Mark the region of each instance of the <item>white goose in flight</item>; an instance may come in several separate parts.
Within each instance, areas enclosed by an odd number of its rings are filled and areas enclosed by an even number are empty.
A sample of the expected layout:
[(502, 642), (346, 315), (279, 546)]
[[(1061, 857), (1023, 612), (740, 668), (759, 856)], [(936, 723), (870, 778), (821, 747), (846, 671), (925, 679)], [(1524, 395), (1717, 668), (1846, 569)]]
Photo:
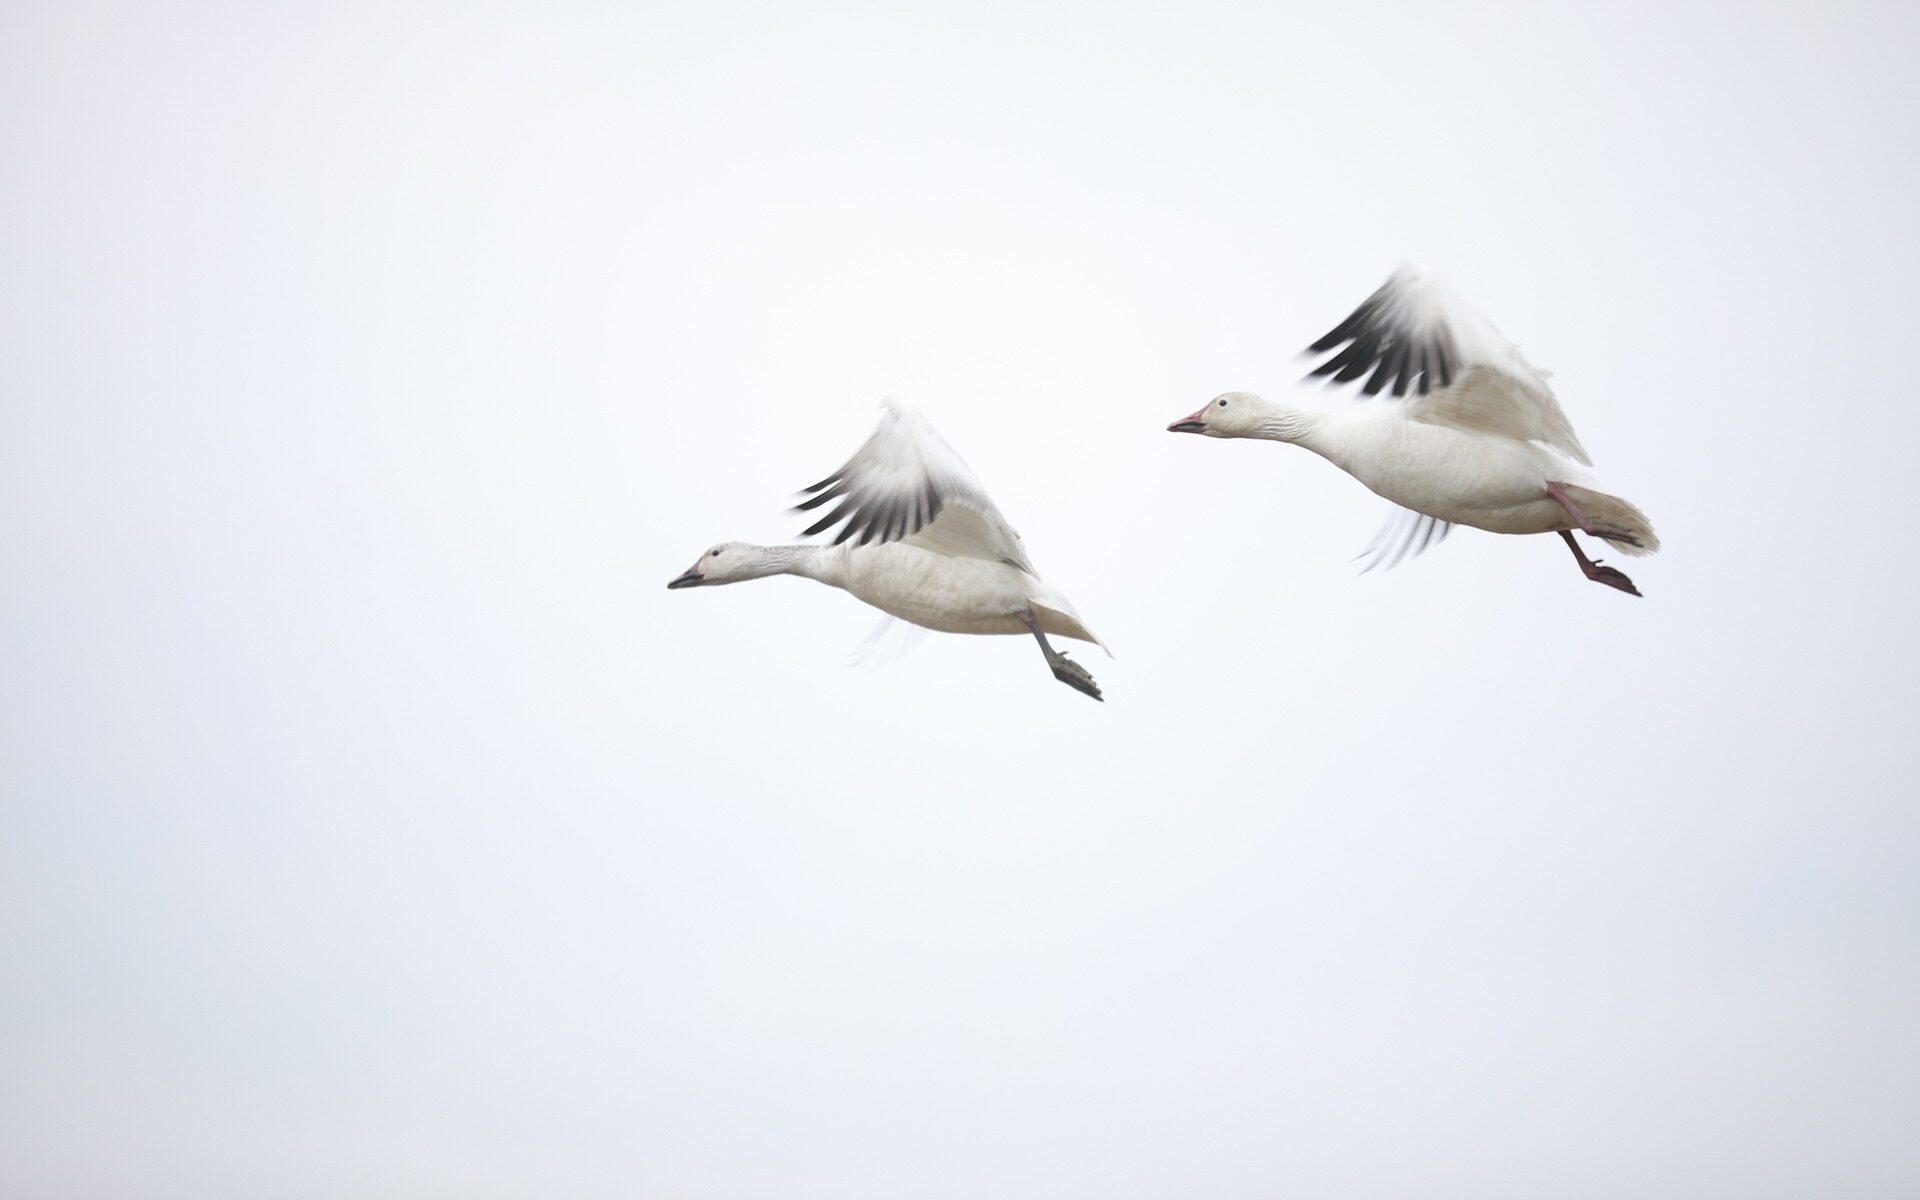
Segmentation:
[(1342, 323), (1310, 347), (1309, 354), (1339, 350), (1311, 373), (1341, 384), (1368, 376), (1360, 391), (1371, 398), (1389, 387), (1400, 403), (1324, 413), (1298, 409), (1243, 392), (1228, 392), (1168, 427), (1172, 431), (1226, 438), (1259, 438), (1300, 444), (1326, 458), (1405, 511), (1397, 512), (1363, 553), (1389, 566), (1440, 541), (1455, 523), (1512, 535), (1557, 532), (1566, 540), (1586, 577), (1637, 596), (1639, 592), (1627, 575), (1586, 556), (1570, 531), (1606, 540), (1628, 556), (1652, 554), (1660, 545), (1647, 518), (1630, 502), (1599, 490), (1578, 466), (1592, 463), (1547, 383), (1547, 373), (1532, 367), (1493, 326), (1443, 289), (1436, 280), (1404, 265)]
[(668, 583), (670, 589), (722, 584), (780, 574), (798, 575), (840, 588), (892, 616), (936, 631), (976, 634), (1033, 634), (1056, 678), (1098, 701), (1102, 694), (1088, 671), (1049, 644), (1048, 633), (1105, 646), (1083, 623), (1069, 601), (1037, 575), (1020, 541), (965, 463), (920, 414), (887, 399), (878, 428), (843, 467), (810, 488), (796, 511), (810, 510), (837, 499), (838, 505), (804, 531), (813, 536), (845, 521), (831, 545), (761, 546), (728, 541), (709, 548), (688, 570)]

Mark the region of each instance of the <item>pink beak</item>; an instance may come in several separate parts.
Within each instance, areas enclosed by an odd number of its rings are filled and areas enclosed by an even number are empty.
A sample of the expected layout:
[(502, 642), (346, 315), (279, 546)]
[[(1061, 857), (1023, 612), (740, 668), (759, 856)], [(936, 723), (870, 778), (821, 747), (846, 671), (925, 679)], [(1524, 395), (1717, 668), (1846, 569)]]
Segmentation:
[(1204, 405), (1192, 414), (1173, 423), (1167, 427), (1169, 432), (1196, 433), (1204, 433), (1207, 427), (1204, 418), (1208, 407)]
[(701, 560), (696, 560), (693, 566), (684, 573), (667, 584), (669, 590), (697, 586), (703, 582), (704, 577), (699, 569)]

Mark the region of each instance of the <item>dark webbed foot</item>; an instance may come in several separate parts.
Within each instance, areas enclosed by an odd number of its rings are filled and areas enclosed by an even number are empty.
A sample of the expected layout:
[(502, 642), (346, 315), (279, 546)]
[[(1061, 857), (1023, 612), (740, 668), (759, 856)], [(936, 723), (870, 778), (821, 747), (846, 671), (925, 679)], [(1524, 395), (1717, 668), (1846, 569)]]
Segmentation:
[(1101, 691), (1085, 668), (1069, 659), (1064, 652), (1057, 651), (1051, 646), (1032, 611), (1023, 609), (1018, 615), (1035, 637), (1055, 678), (1097, 701), (1103, 701)]
[(1054, 675), (1057, 679), (1078, 691), (1098, 701), (1103, 701), (1102, 692), (1089, 672), (1081, 665), (1073, 661), (1063, 652), (1054, 652), (1048, 660)]
[(1641, 595), (1630, 578), (1617, 569), (1602, 565), (1601, 560), (1594, 560), (1585, 570), (1587, 577), (1591, 579), (1635, 596)]
[(1560, 535), (1567, 542), (1586, 578), (1635, 596), (1641, 595), (1631, 580), (1619, 570), (1602, 565), (1602, 560), (1589, 560), (1569, 531), (1561, 531)]

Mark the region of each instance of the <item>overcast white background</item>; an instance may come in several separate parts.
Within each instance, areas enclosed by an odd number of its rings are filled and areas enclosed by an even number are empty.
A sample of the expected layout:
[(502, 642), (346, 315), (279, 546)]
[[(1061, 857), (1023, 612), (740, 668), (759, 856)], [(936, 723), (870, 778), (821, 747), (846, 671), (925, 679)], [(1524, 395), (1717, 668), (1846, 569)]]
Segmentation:
[[(1913, 714), (1917, 11), (1912, 5), (280, 6), (9, 4), (0, 16), (0, 1190), (12, 1197), (1899, 1197), (1920, 1190), (1920, 838)], [(1650, 513), (1668, 549), (1630, 566), (1645, 600), (1586, 583), (1559, 542), (1466, 532), (1389, 576), (1352, 573), (1385, 503), (1299, 449), (1170, 436), (1164, 425), (1230, 387), (1302, 401), (1299, 354), (1406, 257), (1440, 272), (1546, 368), (1607, 483)], [(794, 579), (671, 594), (662, 585), (717, 539), (789, 540), (784, 504), (860, 442), (889, 393), (928, 412), (1118, 657), (1079, 650), (1108, 693), (1098, 706), (1051, 680), (1030, 639), (935, 636), (882, 670), (844, 665), (875, 617), (847, 595)]]

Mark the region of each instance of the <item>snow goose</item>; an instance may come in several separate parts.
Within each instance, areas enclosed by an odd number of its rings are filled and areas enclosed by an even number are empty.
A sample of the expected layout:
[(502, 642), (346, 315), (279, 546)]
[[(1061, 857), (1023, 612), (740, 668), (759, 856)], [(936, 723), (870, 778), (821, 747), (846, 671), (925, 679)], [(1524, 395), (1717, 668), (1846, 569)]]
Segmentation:
[(1404, 264), (1345, 320), (1309, 348), (1309, 355), (1337, 351), (1310, 374), (1343, 384), (1367, 376), (1360, 393), (1372, 398), (1390, 387), (1397, 404), (1321, 412), (1298, 409), (1243, 392), (1224, 393), (1168, 430), (1224, 438), (1258, 438), (1297, 443), (1328, 459), (1400, 508), (1364, 552), (1372, 565), (1393, 564), (1440, 541), (1455, 523), (1511, 535), (1557, 532), (1565, 539), (1587, 578), (1639, 596), (1628, 576), (1585, 555), (1571, 530), (1609, 541), (1627, 556), (1651, 555), (1660, 545), (1647, 518), (1630, 502), (1599, 490), (1575, 464), (1592, 464), (1547, 382), (1547, 373), (1531, 366), (1494, 328), (1431, 278)]
[(1055, 678), (1099, 701), (1102, 693), (1087, 670), (1048, 643), (1049, 634), (1105, 645), (1086, 627), (1069, 601), (1037, 575), (1020, 541), (966, 464), (921, 415), (888, 399), (876, 431), (840, 469), (804, 491), (809, 497), (795, 511), (812, 510), (837, 499), (838, 504), (804, 531), (808, 537), (841, 526), (831, 545), (760, 546), (730, 541), (711, 547), (685, 572), (668, 583), (670, 589), (723, 584), (781, 574), (798, 575), (838, 587), (890, 615), (935, 631), (975, 634), (1033, 634)]

